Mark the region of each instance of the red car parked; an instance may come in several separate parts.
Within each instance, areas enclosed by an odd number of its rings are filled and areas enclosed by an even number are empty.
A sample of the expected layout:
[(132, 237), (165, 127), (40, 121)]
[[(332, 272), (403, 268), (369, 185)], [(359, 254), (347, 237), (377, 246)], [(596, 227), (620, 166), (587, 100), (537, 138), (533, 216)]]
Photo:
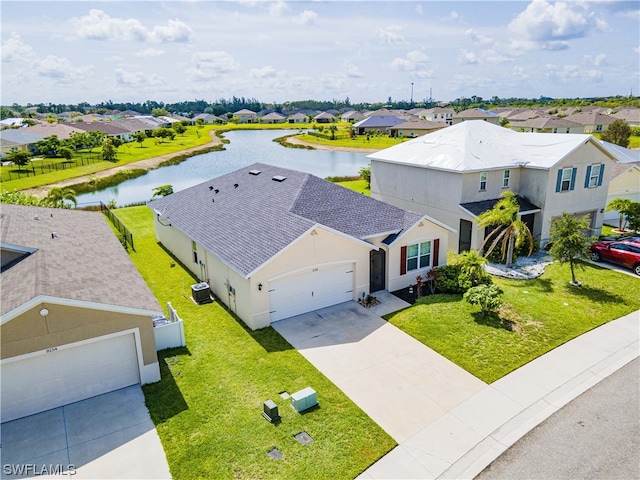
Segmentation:
[(634, 273), (640, 276), (640, 242), (636, 238), (632, 239), (621, 239), (613, 241), (609, 240), (598, 241), (590, 247), (592, 260), (598, 262), (603, 260), (619, 264), (632, 269)]

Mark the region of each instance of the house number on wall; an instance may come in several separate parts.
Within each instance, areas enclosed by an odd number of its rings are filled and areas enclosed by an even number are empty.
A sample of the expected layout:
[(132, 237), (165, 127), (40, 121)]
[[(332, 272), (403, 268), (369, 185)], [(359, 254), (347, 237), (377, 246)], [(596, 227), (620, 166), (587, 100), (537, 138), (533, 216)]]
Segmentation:
[(46, 348), (46, 353), (51, 353), (56, 351), (59, 349), (56, 347), (52, 347), (47, 349)]

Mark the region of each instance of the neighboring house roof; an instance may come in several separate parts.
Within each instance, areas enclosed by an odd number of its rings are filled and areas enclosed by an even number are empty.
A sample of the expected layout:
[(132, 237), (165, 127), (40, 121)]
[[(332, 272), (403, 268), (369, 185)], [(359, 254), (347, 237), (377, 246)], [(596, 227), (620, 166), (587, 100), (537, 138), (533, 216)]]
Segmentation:
[(315, 119), (331, 119), (335, 120), (335, 116), (333, 114), (326, 112), (322, 112), (315, 116)]
[(129, 130), (117, 124), (112, 122), (97, 121), (95, 122), (80, 122), (74, 123), (70, 125), (81, 130), (86, 131), (97, 131), (102, 132), (108, 135), (118, 135), (122, 134), (129, 133)]
[(56, 135), (59, 139), (64, 140), (69, 139), (72, 133), (78, 133), (83, 131), (81, 129), (64, 124), (60, 123), (50, 124), (45, 123), (41, 124), (35, 125), (28, 127), (24, 129), (31, 133), (40, 134), (46, 137)]
[(371, 159), (443, 170), (463, 172), (515, 167), (524, 165), (528, 168), (536, 168), (549, 169), (577, 148), (589, 141), (608, 153), (590, 134), (553, 134), (532, 132), (528, 133), (517, 132), (487, 122), (471, 121), (457, 124), (399, 144), (369, 155)]
[(342, 114), (342, 120), (347, 120), (351, 119), (358, 120), (365, 118), (363, 114), (357, 111), (353, 110), (346, 112)]
[(284, 120), (285, 118), (284, 116), (276, 112), (272, 112), (261, 117), (262, 120)]
[[(615, 163), (611, 171), (610, 178), (611, 180), (630, 170), (636, 169), (640, 171), (640, 162), (634, 162), (632, 163)], [(637, 188), (640, 189), (640, 184)]]
[(532, 118), (522, 121), (514, 121), (510, 124), (512, 128), (530, 128), (543, 129), (556, 128), (578, 127), (583, 126), (576, 122), (569, 120), (566, 118), (561, 118), (550, 116), (540, 117)]
[(5, 126), (20, 126), (24, 123), (26, 119), (25, 118), (17, 117), (10, 117), (12, 118), (7, 118), (0, 120), (0, 125)]
[[(3, 204), (0, 219), (0, 239), (4, 250), (7, 245), (25, 247), (35, 252), (2, 272), (1, 309), (3, 320), (10, 319), (4, 316), (37, 298), (48, 297), (90, 304), (98, 304), (125, 311), (132, 309), (153, 312), (162, 312), (159, 304), (130, 260), (128, 256), (101, 213), (94, 212)], [(55, 231), (56, 238), (51, 238)]]
[(622, 119), (630, 123), (636, 124), (640, 122), (640, 108), (624, 108), (617, 111), (611, 115), (617, 119)]
[(153, 129), (154, 125), (150, 125), (149, 123), (139, 120), (138, 118), (127, 117), (125, 118), (119, 119), (112, 121), (112, 123), (129, 131), (129, 132), (133, 132), (144, 131)]
[(235, 115), (257, 115), (256, 112), (246, 109), (242, 109), (236, 112), (235, 111)]
[(621, 163), (625, 163), (640, 162), (640, 150), (632, 150), (612, 143), (600, 140), (599, 142), (615, 157), (617, 161)]
[(33, 132), (27, 131), (26, 128), (22, 128), (18, 129), (7, 129), (0, 131), (0, 140), (10, 142), (16, 144), (23, 145), (36, 143), (36, 142), (45, 138), (45, 135)]
[(474, 108), (470, 109), (464, 110), (454, 115), (454, 118), (466, 118), (470, 119), (475, 118), (498, 117), (496, 113), (480, 108)]
[[(161, 218), (201, 245), (243, 276), (248, 277), (257, 269), (301, 236), (319, 224), (357, 240), (362, 240), (372, 236), (402, 232), (420, 221), (424, 216), (398, 208), (326, 181), (307, 173), (258, 163), (164, 197), (151, 200), (149, 205)], [(282, 181), (272, 180), (276, 176), (287, 177)], [(251, 171), (260, 171), (254, 176)]]
[(399, 124), (391, 128), (391, 130), (409, 129), (422, 130), (436, 130), (441, 129), (447, 126), (442, 122), (435, 122), (426, 120), (418, 119), (414, 119)]
[(617, 118), (594, 111), (590, 111), (586, 112), (582, 112), (573, 114), (565, 118), (576, 123), (583, 125), (607, 125), (613, 123)]
[(375, 115), (363, 119), (353, 124), (353, 128), (374, 128), (391, 127), (399, 125), (405, 122), (407, 120), (390, 115)]
[(301, 113), (295, 113), (289, 116), (290, 119), (302, 119), (302, 120), (310, 118), (308, 116)]
[[(459, 204), (460, 206), (471, 213), (476, 217), (486, 211), (491, 210), (501, 198), (496, 198), (494, 199)], [(515, 198), (519, 207), (520, 214), (533, 213), (542, 209), (526, 199), (516, 194)]]

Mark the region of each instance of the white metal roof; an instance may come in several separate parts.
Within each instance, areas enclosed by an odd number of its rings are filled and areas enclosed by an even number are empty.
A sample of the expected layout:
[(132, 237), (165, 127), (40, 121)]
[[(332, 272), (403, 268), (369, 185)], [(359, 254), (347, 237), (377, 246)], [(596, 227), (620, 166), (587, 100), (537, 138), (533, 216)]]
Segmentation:
[(469, 171), (480, 171), (525, 165), (530, 168), (549, 169), (581, 145), (590, 141), (603, 150), (601, 146), (590, 134), (554, 134), (548, 133), (518, 132), (480, 120), (472, 120), (463, 122), (402, 143), (367, 156), (369, 158), (388, 162), (427, 167), (435, 169), (464, 172)]

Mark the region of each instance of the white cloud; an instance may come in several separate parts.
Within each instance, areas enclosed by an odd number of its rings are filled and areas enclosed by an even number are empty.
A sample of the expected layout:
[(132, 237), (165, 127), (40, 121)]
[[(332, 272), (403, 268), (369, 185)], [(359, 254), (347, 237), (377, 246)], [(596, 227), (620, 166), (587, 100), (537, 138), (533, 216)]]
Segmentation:
[(120, 18), (112, 17), (100, 9), (91, 9), (88, 15), (71, 19), (70, 23), (76, 27), (76, 33), (79, 37), (94, 40), (140, 41), (163, 42), (187, 42), (193, 32), (185, 23), (179, 20), (169, 20), (166, 26), (155, 26), (149, 31), (139, 20), (131, 18)]
[(2, 42), (0, 51), (2, 62), (27, 61), (35, 57), (36, 55), (31, 46), (23, 42), (19, 34), (13, 31), (7, 40)]
[(481, 46), (485, 46), (493, 44), (495, 42), (492, 38), (482, 34), (478, 33), (478, 31), (472, 28), (465, 30), (465, 35), (469, 36), (473, 42), (477, 45)]
[(422, 3), (421, 5), (420, 3), (416, 5), (415, 10), (418, 15), (422, 16), (424, 12), (423, 11)]
[(304, 25), (317, 25), (317, 17), (318, 17), (317, 13), (311, 10), (306, 10), (299, 15), (299, 16), (295, 18), (294, 22)]
[(452, 10), (449, 15), (449, 19), (452, 20), (457, 20), (461, 17), (460, 16), (457, 11), (453, 10)]
[(137, 88), (144, 87), (161, 87), (166, 86), (166, 82), (156, 74), (149, 74), (141, 72), (127, 72), (121, 69), (117, 69), (115, 72), (115, 79), (117, 84), (121, 86)]
[(189, 71), (193, 79), (199, 81), (206, 81), (234, 71), (238, 69), (239, 65), (232, 55), (224, 51), (212, 51), (208, 52), (197, 52), (192, 55), (192, 61), (195, 65)]
[(402, 32), (402, 28), (399, 26), (390, 26), (385, 28), (376, 30), (376, 35), (379, 39), (380, 43), (388, 45), (403, 45), (407, 43), (406, 39)]
[(459, 63), (464, 64), (478, 64), (479, 62), (477, 55), (473, 52), (465, 49), (462, 49), (460, 53), (459, 62)]
[(585, 37), (595, 28), (603, 29), (606, 23), (587, 10), (588, 3), (567, 3), (563, 2), (549, 3), (545, 0), (532, 0), (525, 10), (519, 13), (510, 23), (508, 27), (510, 34), (514, 37), (516, 44), (523, 48), (530, 49), (562, 50), (569, 47), (567, 40)]
[(38, 76), (45, 77), (55, 80), (62, 83), (75, 82), (83, 80), (86, 76), (92, 72), (93, 68), (91, 66), (75, 68), (68, 59), (52, 55), (48, 56), (36, 61), (34, 65), (34, 69)]
[(428, 78), (433, 75), (433, 71), (427, 68), (428, 67), (427, 63), (430, 60), (428, 56), (419, 50), (415, 50), (407, 53), (404, 58), (395, 58), (391, 63), (391, 68), (396, 71), (403, 72), (408, 72), (412, 77), (421, 78)]
[(274, 78), (277, 74), (276, 70), (272, 66), (268, 65), (258, 69), (251, 69), (249, 73), (252, 78), (262, 79), (267, 78)]
[(361, 71), (358, 67), (347, 60), (347, 61), (344, 62), (344, 68), (346, 76), (350, 78), (363, 78), (364, 76)]
[(281, 0), (277, 1), (269, 4), (269, 14), (272, 16), (280, 16), (284, 14), (289, 8), (285, 2)]
[(156, 57), (164, 55), (165, 52), (162, 50), (150, 48), (138, 51), (135, 55), (139, 57)]

